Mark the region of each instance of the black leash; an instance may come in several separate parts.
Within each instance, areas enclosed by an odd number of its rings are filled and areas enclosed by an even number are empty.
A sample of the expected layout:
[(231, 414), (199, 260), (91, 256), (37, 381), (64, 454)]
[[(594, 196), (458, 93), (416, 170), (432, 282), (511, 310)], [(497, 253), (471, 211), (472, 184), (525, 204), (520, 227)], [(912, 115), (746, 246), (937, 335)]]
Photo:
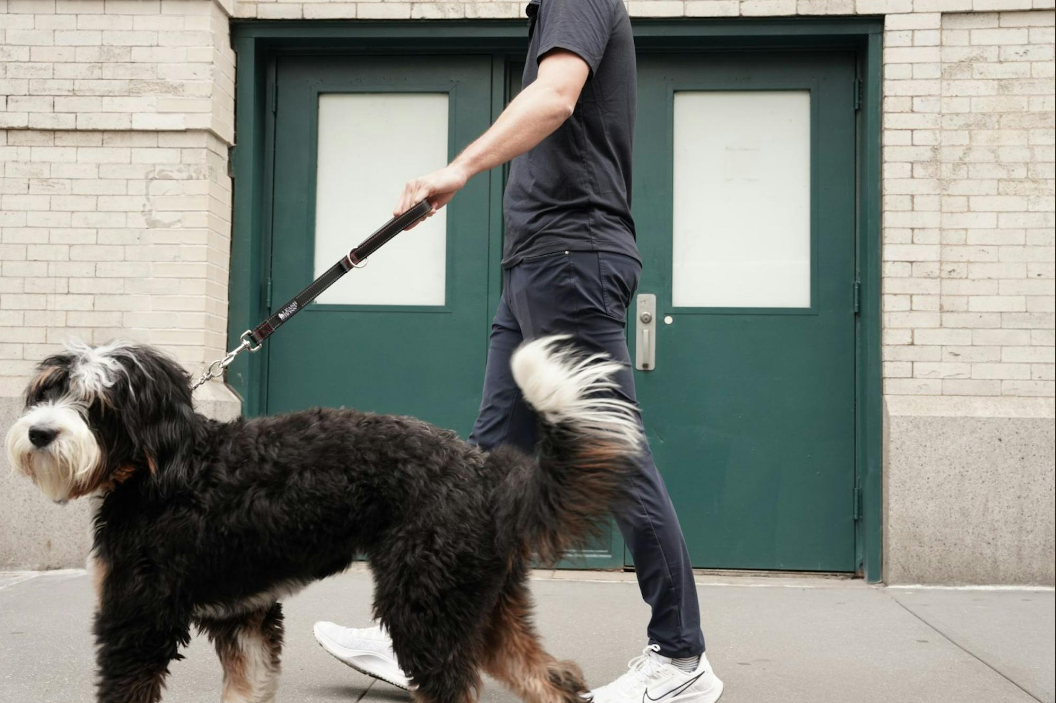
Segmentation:
[(252, 353), (260, 350), (264, 341), (291, 318), (307, 306), (351, 269), (361, 267), (368, 257), (402, 231), (427, 215), (433, 209), (429, 200), (423, 200), (404, 213), (390, 220), (357, 246), (353, 248), (340, 260), (252, 330), (246, 330), (240, 337), (241, 344), (223, 358), (212, 362), (192, 386), (192, 391), (214, 378), (220, 377), (226, 369), (243, 350)]

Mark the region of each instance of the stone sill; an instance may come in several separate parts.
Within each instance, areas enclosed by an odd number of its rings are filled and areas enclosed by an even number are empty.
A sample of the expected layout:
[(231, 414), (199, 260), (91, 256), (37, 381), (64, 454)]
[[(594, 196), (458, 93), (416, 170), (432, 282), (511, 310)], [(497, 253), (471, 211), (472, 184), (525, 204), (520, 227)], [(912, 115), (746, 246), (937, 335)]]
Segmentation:
[(969, 396), (889, 396), (885, 397), (886, 414), (890, 416), (1025, 418), (1056, 418), (1056, 399), (1052, 398), (1001, 397)]

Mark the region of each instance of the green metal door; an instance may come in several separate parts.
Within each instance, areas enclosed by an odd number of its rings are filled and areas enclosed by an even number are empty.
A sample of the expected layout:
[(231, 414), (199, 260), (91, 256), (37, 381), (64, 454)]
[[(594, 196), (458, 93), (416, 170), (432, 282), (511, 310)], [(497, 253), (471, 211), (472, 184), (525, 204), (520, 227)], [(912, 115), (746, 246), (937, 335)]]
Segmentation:
[[(388, 218), (404, 182), (428, 169), (439, 168), (490, 125), (492, 60), (486, 56), (335, 56), (280, 56), (276, 71), (273, 239), (270, 305), (285, 301)], [(485, 362), (488, 321), (488, 178), (473, 179), (447, 209), (410, 232), (403, 233), (371, 258), (363, 270), (355, 270), (288, 323), (266, 346), (268, 374), (266, 412), (279, 413), (317, 405), (412, 415), (467, 435), (478, 409)]]
[(655, 363), (637, 374), (638, 393), (655, 456), (677, 508), (695, 568), (855, 571), (855, 248), (855, 67), (851, 54), (723, 52), (693, 56), (647, 55), (639, 59), (639, 104), (634, 181), (634, 210), (644, 270), (638, 293), (656, 295), (655, 325), (647, 338), (632, 323), (629, 332), (640, 355), (654, 345)]

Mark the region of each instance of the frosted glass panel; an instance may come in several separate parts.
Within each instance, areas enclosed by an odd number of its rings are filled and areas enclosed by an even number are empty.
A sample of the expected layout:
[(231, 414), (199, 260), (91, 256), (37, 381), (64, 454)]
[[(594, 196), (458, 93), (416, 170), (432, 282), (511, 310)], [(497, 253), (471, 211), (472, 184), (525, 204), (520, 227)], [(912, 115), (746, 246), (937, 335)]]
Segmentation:
[[(319, 104), (317, 194), (314, 268), (317, 277), (390, 217), (407, 180), (442, 167), (448, 162), (448, 95), (441, 93), (364, 93), (320, 95)], [(369, 264), (348, 274), (317, 298), (322, 304), (444, 305), (446, 277), (446, 213), (439, 213), (409, 232), (401, 233), (369, 258)]]
[(673, 302), (675, 306), (727, 307), (810, 307), (810, 104), (809, 91), (755, 92), (686, 92), (674, 93)]

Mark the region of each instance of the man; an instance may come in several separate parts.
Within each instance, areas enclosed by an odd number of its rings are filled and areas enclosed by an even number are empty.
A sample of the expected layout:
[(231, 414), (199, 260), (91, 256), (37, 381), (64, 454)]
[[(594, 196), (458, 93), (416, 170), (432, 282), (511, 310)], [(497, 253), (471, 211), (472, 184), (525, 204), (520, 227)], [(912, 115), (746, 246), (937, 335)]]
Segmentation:
[[(629, 18), (621, 0), (532, 0), (528, 7), (530, 43), (521, 91), (486, 133), (468, 147), (448, 166), (407, 183), (394, 213), (400, 214), (425, 197), (432, 201), (434, 213), (448, 203), (472, 176), (512, 160), (504, 198), (505, 238), (503, 262), (503, 297), (493, 321), (481, 409), (469, 440), (487, 449), (506, 442), (533, 452), (536, 423), (512, 379), (509, 362), (512, 352), (525, 339), (556, 333), (570, 334), (578, 346), (607, 353), (626, 365), (615, 393), (627, 401), (635, 402), (633, 373), (625, 334), (626, 316), (641, 270), (630, 206), (632, 146), (636, 105), (635, 51)], [(622, 677), (592, 692), (597, 703), (641, 703), (644, 695), (666, 702), (715, 703), (723, 689), (706, 658), (692, 570), (677, 516), (647, 448), (630, 485), (631, 503), (615, 518), (633, 556), (642, 596), (652, 607), (647, 646)], [(315, 635), (328, 651), (360, 671), (403, 687), (408, 685), (382, 628), (355, 630), (324, 622), (316, 624)]]

